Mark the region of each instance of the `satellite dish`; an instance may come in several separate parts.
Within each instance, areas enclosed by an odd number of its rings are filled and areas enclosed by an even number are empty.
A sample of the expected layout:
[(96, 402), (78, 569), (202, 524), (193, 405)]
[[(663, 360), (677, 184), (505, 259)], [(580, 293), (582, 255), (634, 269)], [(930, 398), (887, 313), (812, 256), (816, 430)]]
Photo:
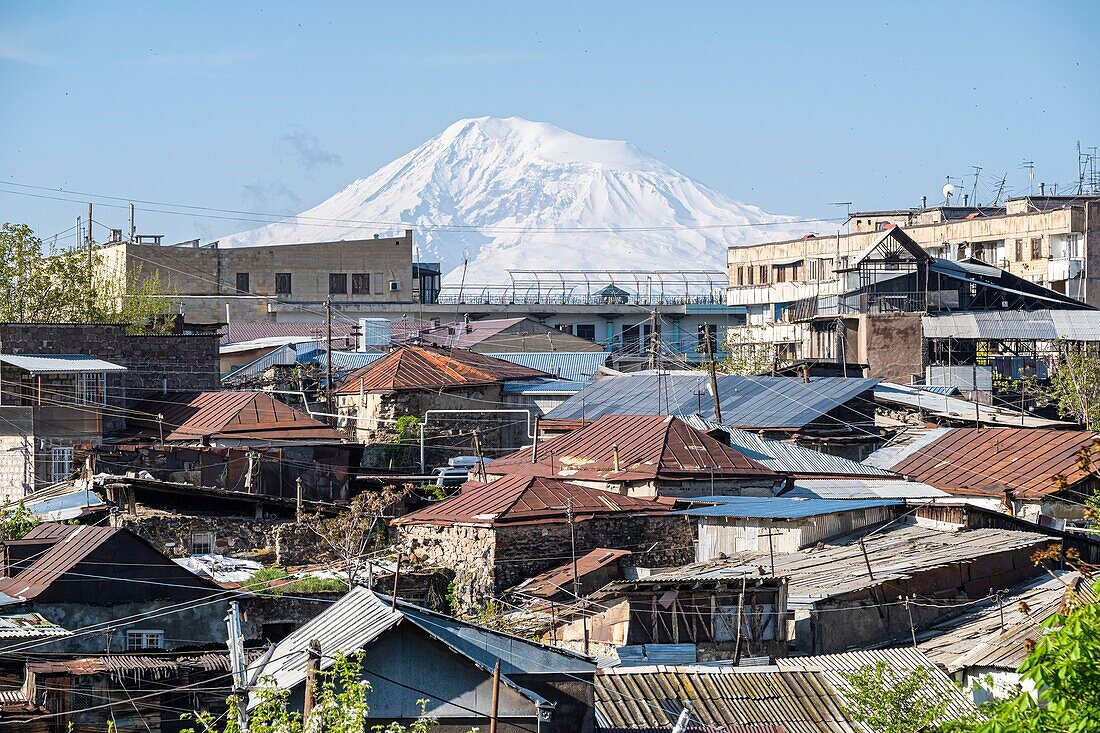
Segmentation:
[(947, 182), (942, 189), (942, 193), (946, 200), (949, 201), (955, 193), (955, 188), (953, 184)]

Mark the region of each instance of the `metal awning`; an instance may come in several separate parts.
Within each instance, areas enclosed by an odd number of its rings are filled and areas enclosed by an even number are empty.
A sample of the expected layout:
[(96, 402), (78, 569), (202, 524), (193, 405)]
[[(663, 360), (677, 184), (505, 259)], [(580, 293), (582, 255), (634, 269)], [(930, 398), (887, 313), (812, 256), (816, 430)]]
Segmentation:
[(126, 367), (93, 357), (84, 355), (22, 355), (0, 354), (0, 363), (11, 365), (34, 374), (63, 374), (109, 372), (118, 372), (127, 371)]

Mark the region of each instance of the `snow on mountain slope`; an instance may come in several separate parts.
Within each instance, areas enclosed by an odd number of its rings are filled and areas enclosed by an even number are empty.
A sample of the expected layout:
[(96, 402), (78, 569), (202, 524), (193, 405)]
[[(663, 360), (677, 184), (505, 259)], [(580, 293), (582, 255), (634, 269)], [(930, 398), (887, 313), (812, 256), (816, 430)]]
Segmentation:
[(835, 225), (798, 223), (794, 217), (772, 215), (710, 189), (625, 142), (586, 138), (553, 126), (514, 117), (503, 119), (485, 117), (458, 121), (431, 140), (296, 217), (219, 239), (221, 246), (246, 246), (363, 238), (413, 227), (422, 250), (421, 261), (442, 261), (447, 283), (460, 280), (464, 256), (469, 258), (465, 283), (507, 283), (507, 269), (637, 270), (725, 269), (726, 247), (762, 240), (796, 238), (810, 231), (835, 231)]

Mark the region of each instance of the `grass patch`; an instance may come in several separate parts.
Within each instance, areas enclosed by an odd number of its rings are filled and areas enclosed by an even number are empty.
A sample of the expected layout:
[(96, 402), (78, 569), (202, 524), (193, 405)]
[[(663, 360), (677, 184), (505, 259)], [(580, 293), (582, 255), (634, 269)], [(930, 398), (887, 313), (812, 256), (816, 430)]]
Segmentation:
[(242, 584), (245, 589), (251, 592), (266, 595), (306, 595), (322, 593), (341, 593), (347, 591), (347, 584), (337, 579), (308, 576), (302, 578), (294, 579), (283, 569), (276, 567), (266, 567), (258, 570), (247, 580)]

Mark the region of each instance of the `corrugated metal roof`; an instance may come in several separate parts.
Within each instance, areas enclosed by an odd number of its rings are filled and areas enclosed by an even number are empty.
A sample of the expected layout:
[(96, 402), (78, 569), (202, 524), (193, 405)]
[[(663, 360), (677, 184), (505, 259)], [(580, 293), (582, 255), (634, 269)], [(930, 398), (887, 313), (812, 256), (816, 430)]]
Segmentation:
[(740, 518), (779, 519), (793, 520), (844, 512), (891, 506), (903, 506), (905, 502), (882, 499), (863, 499), (841, 500), (808, 498), (715, 496), (687, 500), (694, 504), (713, 503), (709, 506), (700, 506), (675, 512), (673, 514), (688, 516)]
[(544, 372), (566, 380), (591, 380), (598, 368), (605, 365), (611, 353), (606, 351), (593, 351), (591, 352), (521, 352), (487, 353), (485, 355)]
[[(571, 652), (552, 648), (421, 609), (399, 601), (396, 610), (367, 588), (357, 586), (338, 601), (275, 645), (270, 654), (254, 663), (249, 668), (249, 679), (271, 678), (274, 685), (281, 689), (289, 689), (304, 681), (308, 645), (311, 639), (320, 640), (322, 651), (322, 669), (331, 666), (333, 652), (351, 653), (364, 648), (400, 623), (412, 623), (486, 669), (491, 670), (496, 660), (500, 659), (502, 676), (514, 674), (591, 673), (596, 666), (591, 659)], [(430, 670), (425, 670), (425, 684), (430, 684)], [(527, 691), (529, 697), (538, 697)]]
[[(862, 733), (860, 728), (845, 717), (842, 700), (823, 673), (752, 668), (667, 667), (665, 666), (602, 669), (596, 678), (595, 696), (597, 729), (603, 733), (623, 731), (671, 731), (681, 710), (690, 703), (690, 715), (696, 724), (688, 730), (717, 729), (735, 731), (781, 731), (785, 733)], [(750, 726), (775, 726), (770, 729)]]
[(874, 397), (877, 401), (909, 407), (930, 415), (957, 422), (977, 422), (990, 425), (1035, 428), (1071, 426), (1071, 423), (1037, 417), (1002, 407), (992, 407), (955, 397), (940, 395), (916, 387), (891, 383), (881, 383), (874, 389)]
[[(724, 424), (736, 427), (798, 429), (855, 399), (871, 399), (870, 392), (879, 380), (859, 378), (818, 377), (806, 382), (797, 377), (754, 377), (722, 375), (717, 380)], [(594, 381), (581, 395), (576, 395), (548, 413), (550, 418), (593, 419), (610, 414), (698, 414), (714, 419), (713, 405), (708, 376), (702, 372), (658, 375), (649, 373), (602, 378)], [(865, 403), (857, 406), (865, 413), (871, 408)]]
[(642, 644), (616, 647), (617, 665), (611, 664), (606, 666), (634, 667), (641, 666), (672, 665), (694, 665), (697, 661), (697, 645), (693, 643), (671, 643), (667, 644)]
[(572, 499), (574, 514), (578, 521), (594, 516), (623, 513), (666, 513), (670, 507), (666, 504), (651, 500), (631, 497), (550, 478), (516, 474), (485, 484), (467, 482), (458, 495), (395, 519), (395, 525), (468, 523), (494, 525), (539, 522), (567, 522), (566, 504)]
[(351, 395), (363, 391), (437, 390), (491, 384), (511, 380), (546, 378), (546, 373), (461, 349), (446, 350), (432, 347), (416, 346), (400, 346), (382, 358), (348, 375), (336, 391), (337, 395)]
[(0, 638), (35, 638), (69, 636), (71, 632), (51, 622), (38, 613), (27, 613), (14, 615), (0, 616)]
[(992, 492), (998, 494), (1009, 488), (1022, 497), (1042, 496), (1056, 492), (1058, 488), (1052, 476), (1062, 475), (1070, 486), (1091, 478), (1093, 474), (1079, 465), (1079, 454), (1082, 449), (1091, 449), (1100, 439), (1100, 433), (1087, 431), (1004, 428), (955, 428), (941, 434), (934, 440), (919, 447), (892, 467), (894, 471), (952, 493)]
[(1094, 342), (1100, 340), (1100, 311), (1090, 310), (1038, 310), (1032, 311), (999, 310), (945, 315), (926, 315), (921, 318), (925, 338), (944, 338), (994, 340), (1035, 340), (1046, 341), (1059, 340)]
[(568, 480), (630, 481), (651, 479), (684, 480), (709, 478), (722, 479), (736, 477), (777, 478), (775, 473), (703, 432), (692, 428), (680, 418), (655, 415), (630, 415), (608, 414), (587, 425), (554, 439), (540, 442), (537, 463), (531, 461), (533, 447), (529, 447), (495, 460), (488, 469), (494, 474), (513, 473), (549, 475)]
[(920, 427), (905, 427), (893, 436), (888, 443), (863, 460), (863, 464), (888, 470), (921, 447), (932, 442), (952, 428), (945, 427), (930, 428)]
[(797, 479), (792, 489), (783, 493), (782, 497), (797, 498), (817, 498), (825, 500), (894, 499), (921, 499), (951, 496), (948, 493), (927, 484), (899, 479), (892, 480), (842, 479)]
[[(511, 590), (531, 596), (550, 598), (558, 594), (573, 581), (573, 565), (571, 561), (558, 566), (523, 581)], [(576, 559), (577, 578), (607, 567), (617, 564), (621, 558), (631, 555), (631, 551), (601, 547), (588, 552)]]
[(937, 623), (919, 634), (919, 648), (928, 658), (948, 671), (994, 669), (1015, 671), (1029, 655), (1029, 647), (1043, 635), (1045, 629), (1039, 624), (1063, 607), (1071, 589), (1084, 602), (1094, 604), (1097, 600), (1087, 580), (1083, 581), (1078, 573), (1066, 573), (1056, 578), (1025, 584), (993, 601), (971, 608), (963, 615)]
[(843, 697), (852, 689), (843, 673), (853, 674), (868, 666), (873, 667), (883, 662), (898, 673), (921, 669), (927, 670), (929, 684), (921, 693), (929, 702), (947, 701), (945, 720), (962, 718), (974, 713), (974, 706), (969, 698), (950, 677), (918, 650), (910, 647), (868, 650), (814, 656), (778, 658), (774, 661), (781, 670), (821, 671)]
[(586, 387), (588, 383), (581, 381), (570, 381), (550, 379), (529, 383), (506, 383), (503, 389), (503, 394), (536, 395), (557, 395), (561, 394), (568, 395), (576, 394)]
[(5, 363), (35, 374), (57, 374), (103, 372), (122, 372), (127, 371), (127, 367), (86, 355), (22, 355), (0, 354), (0, 363)]
[[(326, 324), (322, 322), (304, 323), (240, 322), (233, 322), (225, 325), (221, 344), (292, 336), (310, 337), (322, 341), (326, 335)], [(355, 347), (353, 332), (358, 324), (333, 319), (332, 326), (333, 346)]]
[[(263, 392), (257, 391), (222, 391), (210, 392), (172, 393), (135, 406), (135, 410), (148, 414), (162, 414), (166, 441), (190, 441), (202, 439), (267, 440), (300, 440), (340, 442), (343, 438), (337, 431)], [(141, 417), (129, 421), (143, 433), (159, 438), (157, 421)]]
[[(423, 342), (445, 347), (464, 348), (468, 349), (509, 328), (530, 319), (526, 317), (487, 319), (473, 321), (441, 324), (422, 331), (417, 335)], [(531, 320), (537, 326), (540, 333), (544, 333), (553, 327)]]
[(682, 417), (692, 427), (704, 431), (722, 430), (728, 435), (731, 447), (746, 456), (777, 472), (800, 476), (833, 475), (846, 476), (892, 476), (890, 472), (841, 457), (802, 447), (794, 443), (767, 439), (747, 430), (725, 427), (698, 414)]
[(68, 525), (49, 523), (42, 523), (33, 528), (24, 536), (23, 541), (38, 541), (50, 544), (49, 548), (43, 551), (24, 569), (14, 577), (0, 578), (0, 593), (10, 596), (31, 599), (48, 589), (52, 584), (111, 538), (121, 528), (81, 525)]

